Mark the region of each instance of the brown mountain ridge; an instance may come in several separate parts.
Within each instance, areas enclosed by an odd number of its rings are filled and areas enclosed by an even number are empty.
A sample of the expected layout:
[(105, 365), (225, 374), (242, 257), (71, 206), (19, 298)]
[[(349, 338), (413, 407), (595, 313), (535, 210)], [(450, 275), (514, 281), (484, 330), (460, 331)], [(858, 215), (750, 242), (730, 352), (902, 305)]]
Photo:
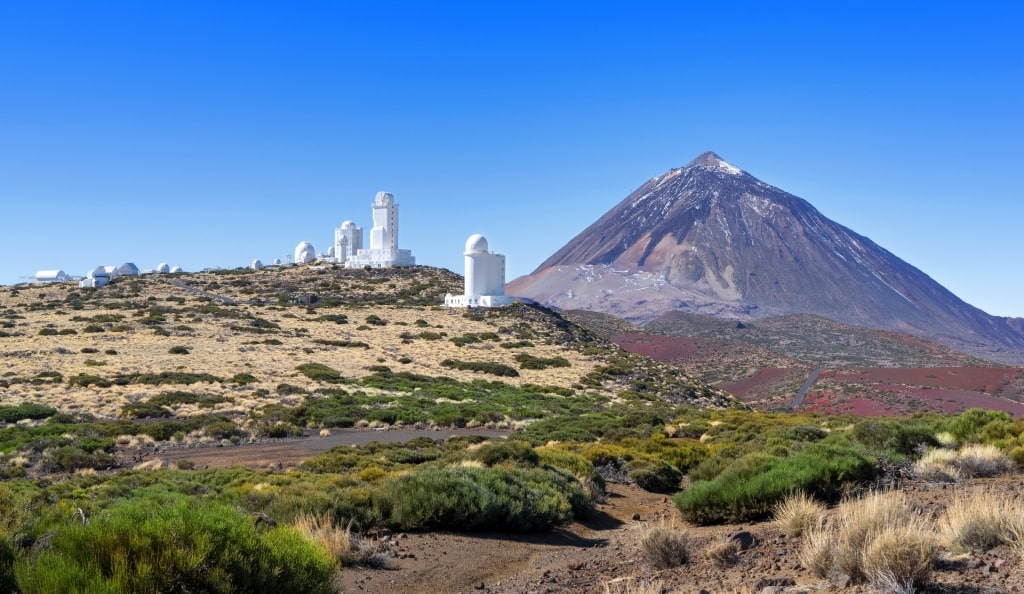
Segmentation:
[(680, 311), (744, 320), (791, 314), (815, 314), (847, 324), (901, 332), (930, 338), (968, 353), (1004, 363), (1024, 363), (1024, 324), (1020, 319), (992, 316), (965, 302), (918, 269), (863, 236), (825, 217), (805, 200), (763, 182), (708, 151), (685, 166), (650, 179), (540, 265), (537, 270), (510, 283), (508, 293), (531, 298), (551, 307), (607, 312), (643, 325), (667, 312)]

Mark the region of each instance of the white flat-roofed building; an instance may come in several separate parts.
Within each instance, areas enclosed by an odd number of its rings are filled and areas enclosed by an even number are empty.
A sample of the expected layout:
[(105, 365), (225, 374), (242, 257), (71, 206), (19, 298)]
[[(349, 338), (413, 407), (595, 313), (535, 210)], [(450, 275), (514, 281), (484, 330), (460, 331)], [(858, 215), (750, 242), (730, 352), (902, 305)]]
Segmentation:
[(109, 284), (111, 278), (106, 266), (99, 266), (88, 272), (86, 278), (79, 281), (79, 288), (99, 288)]

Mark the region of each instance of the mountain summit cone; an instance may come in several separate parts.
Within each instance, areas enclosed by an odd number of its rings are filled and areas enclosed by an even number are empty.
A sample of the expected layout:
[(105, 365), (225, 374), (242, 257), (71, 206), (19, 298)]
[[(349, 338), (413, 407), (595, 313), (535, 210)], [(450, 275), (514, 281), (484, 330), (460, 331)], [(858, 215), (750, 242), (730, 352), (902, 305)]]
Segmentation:
[(642, 324), (672, 310), (746, 319), (797, 313), (817, 314), (848, 324), (899, 331), (936, 339), (956, 348), (1009, 362), (1024, 360), (1024, 338), (1019, 320), (991, 316), (966, 303), (919, 270), (863, 236), (827, 218), (805, 200), (762, 182), (709, 150), (686, 165), (650, 179), (540, 265), (533, 273), (510, 283), (509, 292), (560, 308), (602, 311)]

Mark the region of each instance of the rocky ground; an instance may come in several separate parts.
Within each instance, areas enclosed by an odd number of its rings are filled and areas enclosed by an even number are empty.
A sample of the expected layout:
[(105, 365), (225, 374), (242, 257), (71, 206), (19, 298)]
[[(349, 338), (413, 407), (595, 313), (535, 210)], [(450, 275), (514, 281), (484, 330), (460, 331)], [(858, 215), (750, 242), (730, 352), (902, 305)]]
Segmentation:
[[(632, 485), (609, 483), (607, 499), (597, 505), (594, 516), (550, 532), (530, 534), (436, 532), (363, 535), (364, 544), (390, 551), (390, 569), (347, 568), (342, 576), (345, 593), (487, 592), (492, 594), (576, 592), (583, 593), (654, 592), (681, 593), (721, 593), (874, 592), (868, 586), (853, 584), (843, 574), (821, 579), (802, 566), (798, 558), (802, 539), (786, 537), (775, 521), (705, 527), (685, 526), (668, 496), (644, 491)], [(944, 551), (928, 588), (920, 591), (947, 594), (988, 594), (1024, 592), (1024, 564), (1005, 546), (981, 554), (957, 555)], [(354, 432), (347, 434), (337, 433), (327, 440), (316, 437), (242, 446), (156, 452), (146, 456), (147, 461), (189, 459), (200, 465), (227, 466), (238, 464), (262, 467), (276, 459), (291, 467), (329, 445), (348, 440), (387, 439), (390, 432)], [(953, 485), (907, 480), (902, 487), (927, 518), (938, 518), (956, 493), (983, 490), (1013, 496), (1024, 487), (1024, 476), (969, 480)], [(690, 534), (690, 562), (675, 569), (657, 571), (646, 562), (639, 541), (646, 530), (663, 526), (683, 529)], [(734, 563), (720, 564), (707, 554), (713, 546), (731, 538), (740, 551)], [(641, 589), (655, 583), (655, 589)]]

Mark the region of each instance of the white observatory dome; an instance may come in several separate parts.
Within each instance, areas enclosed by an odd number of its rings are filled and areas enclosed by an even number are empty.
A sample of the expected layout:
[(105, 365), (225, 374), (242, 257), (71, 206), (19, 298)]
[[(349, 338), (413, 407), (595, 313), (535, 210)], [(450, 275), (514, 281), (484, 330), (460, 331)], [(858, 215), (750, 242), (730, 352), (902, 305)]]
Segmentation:
[(486, 238), (480, 234), (474, 234), (467, 239), (465, 246), (465, 251), (467, 254), (472, 253), (488, 253), (488, 243)]
[(165, 263), (161, 263), (157, 266), (156, 271), (158, 273), (169, 273), (170, 271), (170, 266)]
[(354, 222), (350, 220), (346, 220), (341, 224), (341, 228), (344, 230), (350, 229), (354, 227), (356, 227), (355, 226)]
[(250, 269), (255, 270), (259, 270), (263, 268), (263, 264), (262, 263), (259, 259), (254, 259), (250, 265)]
[(170, 273), (182, 273), (184, 269), (180, 266), (175, 266), (170, 269)]
[(296, 246), (294, 254), (294, 262), (297, 264), (305, 264), (313, 261), (316, 257), (316, 253), (315, 249), (311, 243), (306, 241), (303, 241)]
[(376, 194), (375, 199), (376, 204), (385, 206), (389, 206), (394, 204), (394, 197), (391, 193), (382, 191)]

